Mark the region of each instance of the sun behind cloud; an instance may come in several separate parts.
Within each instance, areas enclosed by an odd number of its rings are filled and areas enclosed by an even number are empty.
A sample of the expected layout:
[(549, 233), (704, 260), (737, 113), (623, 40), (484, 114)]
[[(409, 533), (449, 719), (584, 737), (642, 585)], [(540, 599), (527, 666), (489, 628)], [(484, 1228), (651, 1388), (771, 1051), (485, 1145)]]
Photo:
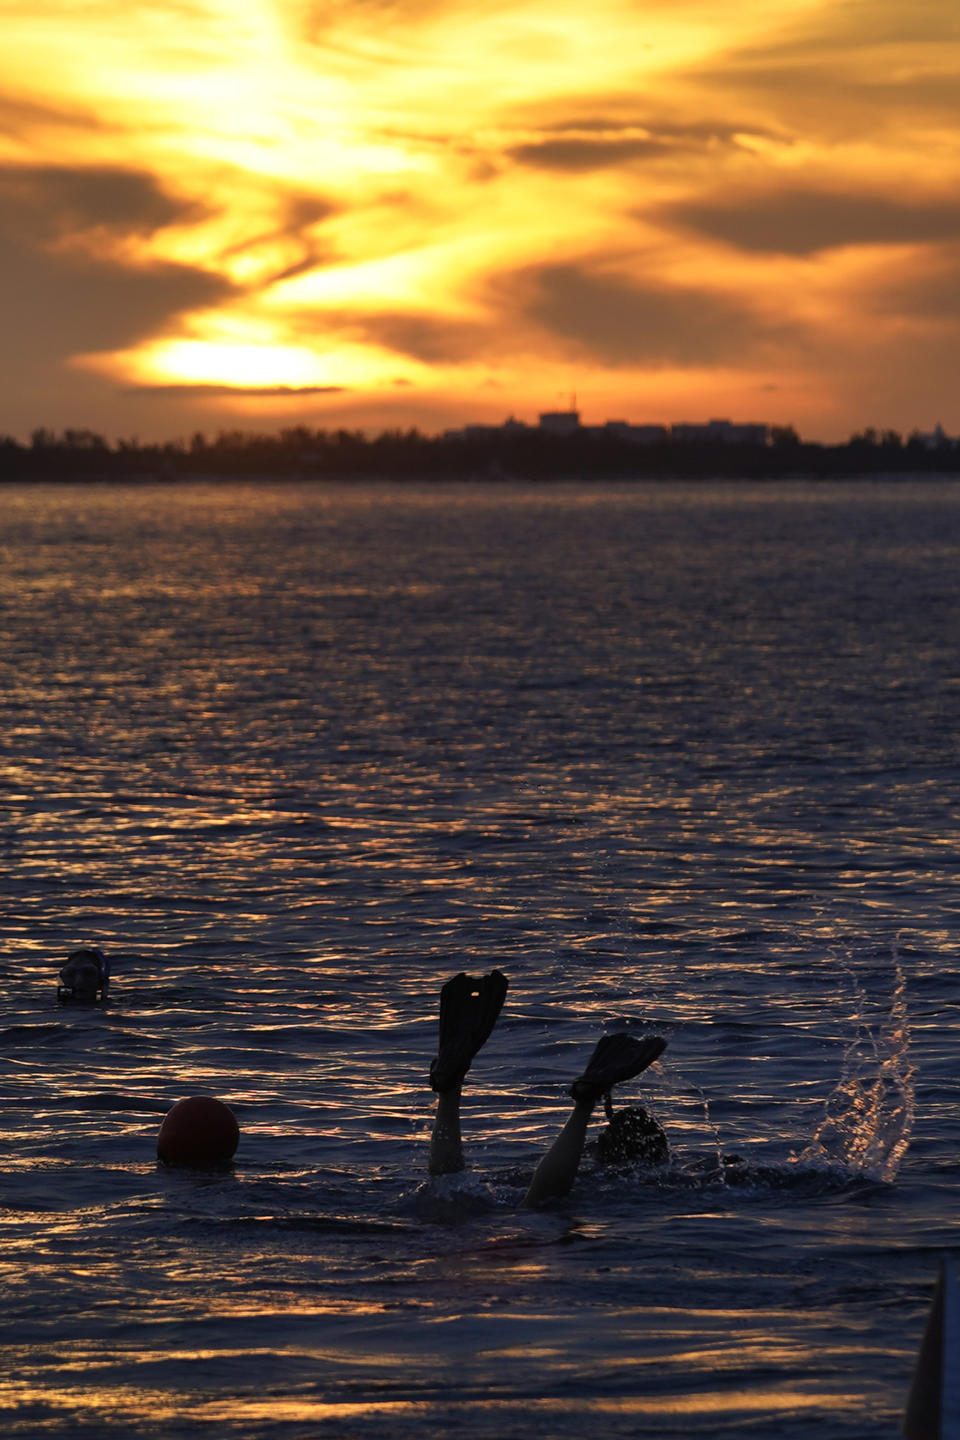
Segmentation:
[[(901, 278), (929, 275), (949, 289), (960, 261), (955, 100), (960, 34), (947, 0), (928, 0), (907, 19), (893, 0), (792, 0), (776, 10), (749, 0), (730, 15), (699, 1), (645, 6), (601, 0), (587, 12), (574, 4), (349, 0), (324, 6), (285, 0), (69, 5), (41, 0), (28, 10), (6, 3), (0, 154), (0, 261), (22, 343), (4, 358), (5, 405), (11, 427), (48, 421), (51, 386), (66, 407), (94, 404), (120, 424), (158, 394), (183, 401), (177, 415), (288, 417), (309, 394), (314, 415), (363, 420), (502, 418), (505, 408), (536, 412), (573, 386), (596, 413), (644, 419), (701, 418), (718, 411), (803, 425), (813, 435), (878, 420), (904, 425), (951, 417), (942, 361), (956, 341), (957, 317), (933, 312)], [(920, 368), (932, 413), (916, 414)]]

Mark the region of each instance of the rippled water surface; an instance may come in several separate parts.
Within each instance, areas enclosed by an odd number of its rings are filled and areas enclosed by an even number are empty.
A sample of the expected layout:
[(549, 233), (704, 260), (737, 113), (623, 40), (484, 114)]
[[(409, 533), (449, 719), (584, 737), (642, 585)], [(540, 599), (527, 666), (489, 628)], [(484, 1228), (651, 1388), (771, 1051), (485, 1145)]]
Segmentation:
[[(0, 743), (3, 749), (3, 1122), (0, 1139), (4, 1433), (15, 1436), (466, 1437), (698, 1436), (879, 1437), (896, 1433), (940, 1253), (957, 1242), (957, 956), (960, 486), (869, 484), (578, 487), (6, 487), (0, 490)], [(518, 1208), (530, 1170), (567, 1114), (566, 1092), (599, 1034), (623, 1024), (669, 1037), (664, 1061), (620, 1096), (642, 1095), (671, 1136), (673, 1161), (659, 1172), (605, 1174), (587, 1157), (570, 1198), (533, 1214)], [(502, 1018), (470, 1074), (463, 1107), (469, 1170), (434, 1182), (426, 1176), (438, 987), (452, 973), (497, 965), (511, 978)], [(234, 1106), (242, 1138), (231, 1174), (158, 1168), (155, 1134), (172, 1102), (200, 1091)], [(58, 1007), (55, 975), (69, 948), (100, 942), (115, 963), (112, 1001), (100, 1009)]]

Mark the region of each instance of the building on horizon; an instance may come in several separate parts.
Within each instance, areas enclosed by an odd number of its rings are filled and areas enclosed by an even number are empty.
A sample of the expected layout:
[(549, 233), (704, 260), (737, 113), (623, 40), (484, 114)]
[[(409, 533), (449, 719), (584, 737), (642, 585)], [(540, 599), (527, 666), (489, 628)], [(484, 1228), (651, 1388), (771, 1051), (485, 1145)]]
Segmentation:
[(644, 445), (666, 444), (670, 437), (669, 427), (663, 424), (648, 424), (638, 425), (618, 419), (606, 421), (602, 427), (597, 427), (597, 433), (603, 434), (627, 441), (633, 444)]
[(942, 424), (938, 423), (933, 432), (917, 432), (917, 437), (922, 446), (929, 451), (935, 451), (956, 445), (957, 441), (948, 436), (943, 429)]
[(579, 412), (575, 409), (565, 411), (554, 411), (541, 413), (538, 418), (539, 429), (542, 433), (557, 436), (570, 435), (578, 432), (581, 427)]
[(531, 434), (562, 438), (576, 435), (613, 438), (637, 445), (683, 444), (744, 445), (763, 447), (770, 443), (770, 426), (762, 423), (735, 423), (725, 418), (714, 418), (705, 423), (678, 422), (671, 425), (659, 423), (637, 424), (621, 419), (606, 420), (602, 425), (583, 426), (578, 409), (540, 412), (536, 427), (511, 416), (499, 425), (473, 423), (443, 432), (443, 439), (453, 441), (475, 441), (500, 436)]
[(681, 443), (712, 443), (765, 446), (769, 439), (769, 427), (765, 424), (756, 423), (736, 424), (727, 419), (712, 419), (704, 424), (676, 423), (671, 426), (672, 440)]

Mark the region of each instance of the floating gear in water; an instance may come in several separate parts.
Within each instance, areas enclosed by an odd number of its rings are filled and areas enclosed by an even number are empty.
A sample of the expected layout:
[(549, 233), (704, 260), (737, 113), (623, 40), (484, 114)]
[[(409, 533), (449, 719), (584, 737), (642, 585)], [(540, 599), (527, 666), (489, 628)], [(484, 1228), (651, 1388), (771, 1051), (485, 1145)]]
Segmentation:
[(210, 1096), (195, 1096), (177, 1102), (167, 1114), (159, 1131), (157, 1145), (158, 1160), (164, 1163), (198, 1169), (223, 1169), (229, 1167), (239, 1140), (239, 1128), (233, 1112), (224, 1102)]
[(109, 984), (109, 964), (99, 947), (91, 946), (80, 948), (70, 953), (66, 963), (59, 972), (57, 996), (60, 1003), (93, 1004), (106, 998)]

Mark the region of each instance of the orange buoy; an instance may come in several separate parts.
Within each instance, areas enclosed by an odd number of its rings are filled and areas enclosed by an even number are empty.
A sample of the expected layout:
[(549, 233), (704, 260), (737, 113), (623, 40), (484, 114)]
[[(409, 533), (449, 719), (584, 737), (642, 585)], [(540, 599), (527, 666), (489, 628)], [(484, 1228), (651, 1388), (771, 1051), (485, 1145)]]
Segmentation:
[(166, 1163), (201, 1169), (226, 1167), (235, 1153), (239, 1139), (239, 1128), (234, 1114), (225, 1103), (212, 1097), (195, 1096), (177, 1102), (164, 1118), (158, 1135), (157, 1146), (158, 1159)]

